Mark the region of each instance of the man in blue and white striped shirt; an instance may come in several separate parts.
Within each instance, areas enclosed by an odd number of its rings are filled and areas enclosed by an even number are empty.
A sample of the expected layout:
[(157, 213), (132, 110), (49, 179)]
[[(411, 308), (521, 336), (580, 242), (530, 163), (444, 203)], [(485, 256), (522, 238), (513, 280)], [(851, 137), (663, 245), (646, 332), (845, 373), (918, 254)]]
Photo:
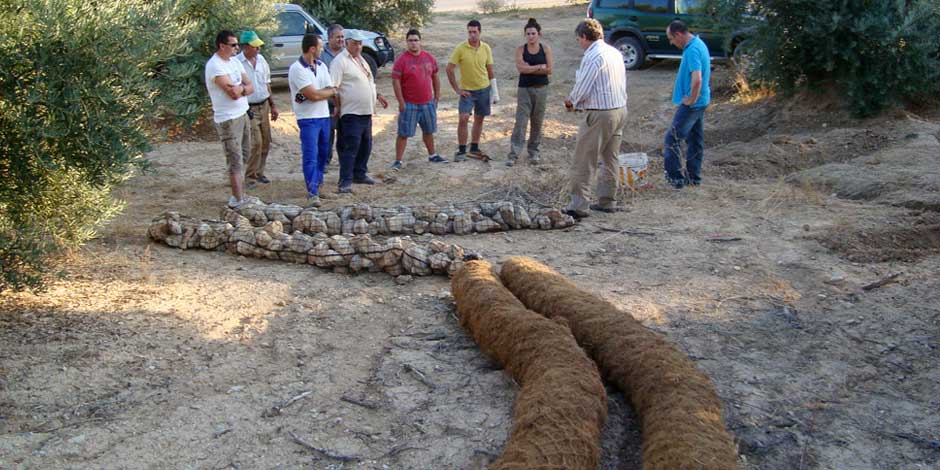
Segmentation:
[[(601, 24), (595, 19), (586, 19), (579, 23), (575, 30), (578, 42), (585, 52), (576, 75), (576, 83), (565, 103), (567, 110), (585, 111), (585, 119), (580, 125), (574, 160), (571, 167), (570, 182), (571, 200), (564, 212), (577, 219), (589, 216), (588, 209), (604, 212), (616, 212), (615, 198), (617, 185), (618, 154), (627, 113), (626, 73), (621, 52), (605, 43)], [(596, 204), (590, 204), (590, 186), (598, 166), (598, 157), (603, 163), (603, 170), (597, 175)]]

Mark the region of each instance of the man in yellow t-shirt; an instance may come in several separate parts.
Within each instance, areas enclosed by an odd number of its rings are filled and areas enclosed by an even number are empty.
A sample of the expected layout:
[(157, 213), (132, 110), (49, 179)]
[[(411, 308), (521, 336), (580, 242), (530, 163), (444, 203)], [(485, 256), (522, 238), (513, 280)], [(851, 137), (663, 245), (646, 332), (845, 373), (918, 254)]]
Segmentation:
[[(490, 158), (480, 150), (479, 145), (484, 118), (490, 114), (491, 99), (499, 93), (492, 89), (496, 87), (492, 53), (489, 45), (481, 41), (481, 23), (477, 20), (471, 20), (467, 25), (468, 40), (459, 44), (455, 49), (446, 68), (449, 83), (459, 96), (458, 150), (454, 157), (455, 162), (466, 160), (468, 155), (467, 148), (468, 133), (467, 129), (471, 111), (473, 112), (474, 118), (470, 143), (469, 156), (487, 162)], [(459, 66), (460, 78), (459, 86), (454, 72)]]

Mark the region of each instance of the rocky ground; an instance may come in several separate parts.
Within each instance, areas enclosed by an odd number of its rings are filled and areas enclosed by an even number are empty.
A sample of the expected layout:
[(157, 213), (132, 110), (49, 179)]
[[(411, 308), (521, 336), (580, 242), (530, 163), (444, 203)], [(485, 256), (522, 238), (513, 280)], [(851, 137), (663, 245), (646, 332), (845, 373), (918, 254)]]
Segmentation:
[[(735, 98), (733, 74), (725, 65), (715, 65), (715, 102), (707, 114), (705, 185), (674, 192), (662, 184), (661, 141), (673, 109), (668, 100), (677, 63), (662, 62), (629, 75), (630, 123), (622, 150), (650, 154), (652, 188), (623, 194), (624, 214), (595, 214), (573, 227), (443, 237), (498, 263), (506, 255), (527, 255), (546, 263), (677, 343), (715, 383), (739, 451), (741, 468), (928, 469), (940, 459), (940, 360), (940, 173), (940, 114), (931, 106), (855, 121), (825, 96)], [(154, 167), (118, 190), (128, 209), (65, 265), (68, 274), (45, 293), (0, 296), (0, 468), (484, 468), (501, 450), (508, 434), (516, 385), (458, 326), (446, 276), (430, 276), (402, 284), (384, 273), (338, 274), (315, 267), (199, 250), (182, 251), (149, 242), (147, 232), (151, 219), (170, 209), (196, 218), (218, 218), (228, 192), (220, 146), (210, 133), (194, 130), (192, 138), (159, 144), (149, 155)], [(385, 182), (345, 197), (335, 194), (336, 165), (327, 176), (326, 208), (357, 203), (385, 206), (506, 200), (551, 205), (565, 203), (564, 182), (581, 115), (564, 112), (563, 102), (581, 55), (572, 31), (584, 9), (578, 6), (483, 17), (483, 38), (493, 46), (503, 99), (487, 122), (482, 147), (498, 161), (430, 165), (416, 142), (410, 142), (404, 171), (391, 173), (396, 114), (392, 108), (376, 115), (372, 174)], [(539, 19), (557, 58), (540, 167), (503, 165), (513, 122), (515, 73), (511, 57), (529, 15)], [(274, 182), (251, 193), (267, 202), (301, 203), (304, 197), (296, 126), (283, 82), (274, 88), (281, 110), (267, 173)], [(609, 416), (603, 437), (603, 469), (639, 468), (640, 435), (636, 418), (620, 393), (609, 386)], [(424, 33), (426, 47), (444, 64), (463, 33), (468, 13), (438, 14)], [(456, 137), (456, 96), (445, 84), (437, 142), (442, 153), (452, 154)], [(389, 68), (380, 70), (379, 89), (392, 96)]]

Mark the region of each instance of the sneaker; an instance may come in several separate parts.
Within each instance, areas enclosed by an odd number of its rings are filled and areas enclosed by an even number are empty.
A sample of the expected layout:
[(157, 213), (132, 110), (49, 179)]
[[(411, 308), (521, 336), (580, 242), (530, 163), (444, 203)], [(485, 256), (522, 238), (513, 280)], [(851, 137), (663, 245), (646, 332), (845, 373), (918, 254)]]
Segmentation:
[(349, 186), (340, 186), (337, 192), (337, 193), (344, 194), (352, 194), (353, 190), (351, 185), (347, 185)]
[(401, 161), (395, 161), (390, 165), (390, 169), (396, 171), (400, 171), (403, 167), (403, 165)]
[(664, 181), (674, 189), (678, 190), (683, 189), (686, 183), (684, 179), (678, 179), (666, 177)]
[(228, 202), (228, 207), (233, 209), (237, 209), (245, 205), (250, 204), (263, 204), (261, 200), (256, 197), (249, 196), (245, 196), (240, 200), (236, 200), (234, 196), (230, 196)]
[(257, 182), (261, 183), (262, 184), (268, 184), (271, 182), (266, 176), (262, 175), (257, 178)]
[(428, 157), (428, 161), (432, 163), (448, 163), (448, 161), (440, 156), (440, 155), (436, 153)]
[(459, 151), (454, 154), (454, 162), (461, 162), (467, 160), (467, 156), (466, 152), (461, 152)]
[(376, 181), (369, 176), (367, 175), (366, 175), (361, 178), (354, 178), (353, 181), (354, 184), (359, 184), (372, 185), (376, 184)]
[(512, 157), (509, 157), (506, 162), (505, 164), (507, 167), (511, 167), (515, 165), (516, 161), (516, 158)]
[(321, 206), (321, 202), (319, 196), (315, 195), (307, 196), (307, 200), (305, 208), (317, 208)]
[(257, 186), (257, 182), (254, 180), (246, 180), (245, 183), (245, 188), (248, 189), (255, 189)]
[(622, 208), (614, 206), (609, 206), (598, 204), (592, 204), (588, 207), (592, 210), (606, 213), (610, 213), (623, 212)]
[(529, 165), (536, 166), (540, 165), (541, 161), (542, 160), (538, 157), (533, 158), (531, 157), (530, 157), (527, 161)]
[(590, 216), (588, 212), (570, 209), (566, 209), (561, 212), (572, 217), (576, 220), (579, 220)]

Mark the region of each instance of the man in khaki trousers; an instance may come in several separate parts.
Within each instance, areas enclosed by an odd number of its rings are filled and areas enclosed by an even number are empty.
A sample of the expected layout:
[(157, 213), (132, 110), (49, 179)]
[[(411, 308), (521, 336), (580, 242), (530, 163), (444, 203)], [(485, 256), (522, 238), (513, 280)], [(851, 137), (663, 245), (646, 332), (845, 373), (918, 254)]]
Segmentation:
[[(576, 74), (576, 82), (564, 105), (568, 111), (583, 111), (586, 117), (580, 125), (574, 160), (571, 167), (570, 182), (571, 200), (564, 212), (577, 219), (589, 216), (588, 209), (603, 212), (615, 212), (620, 209), (614, 204), (617, 187), (618, 155), (627, 114), (626, 73), (622, 56), (618, 50), (605, 43), (602, 28), (599, 22), (593, 19), (586, 19), (579, 23), (575, 30), (576, 37), (584, 53), (580, 66)], [(603, 163), (603, 169), (597, 176), (596, 193), (597, 203), (591, 204), (590, 186), (598, 166), (598, 157)]]
[(243, 67), (254, 85), (253, 93), (247, 96), (250, 114), (251, 142), (251, 155), (246, 164), (244, 179), (247, 188), (252, 189), (258, 184), (266, 184), (270, 182), (264, 173), (267, 158), (271, 143), (271, 120), (277, 120), (279, 113), (273, 101), (271, 90), (271, 74), (269, 65), (264, 57), (260, 53), (260, 48), (264, 43), (255, 32), (250, 30), (241, 33), (240, 40), (242, 52), (236, 58), (242, 63)]

